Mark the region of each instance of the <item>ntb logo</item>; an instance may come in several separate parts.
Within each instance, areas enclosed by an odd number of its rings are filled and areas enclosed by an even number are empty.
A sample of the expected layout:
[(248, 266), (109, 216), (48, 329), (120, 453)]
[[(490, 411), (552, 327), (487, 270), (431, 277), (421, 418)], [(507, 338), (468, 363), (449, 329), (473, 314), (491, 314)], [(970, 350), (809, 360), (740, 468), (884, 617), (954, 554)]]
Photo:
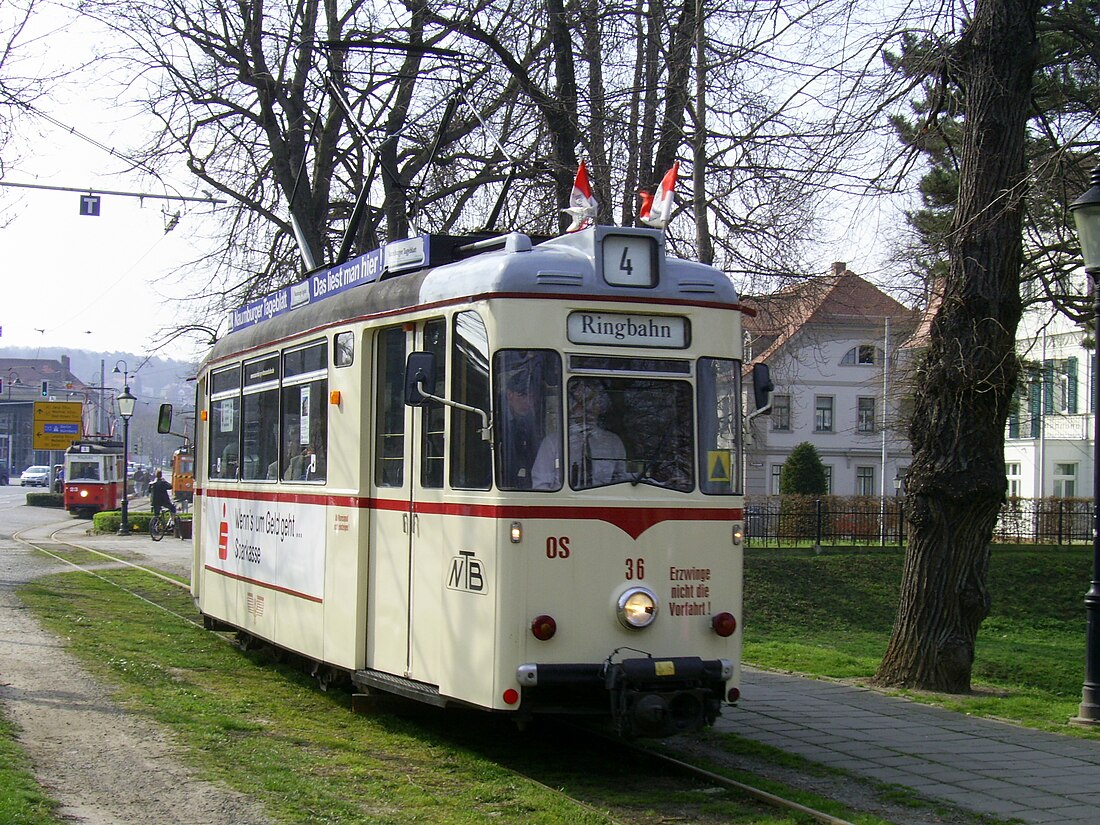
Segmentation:
[(452, 558), (447, 583), (448, 589), (481, 594), (487, 593), (487, 585), (485, 578), (483, 563), (476, 558), (474, 551), (459, 551), (459, 555)]

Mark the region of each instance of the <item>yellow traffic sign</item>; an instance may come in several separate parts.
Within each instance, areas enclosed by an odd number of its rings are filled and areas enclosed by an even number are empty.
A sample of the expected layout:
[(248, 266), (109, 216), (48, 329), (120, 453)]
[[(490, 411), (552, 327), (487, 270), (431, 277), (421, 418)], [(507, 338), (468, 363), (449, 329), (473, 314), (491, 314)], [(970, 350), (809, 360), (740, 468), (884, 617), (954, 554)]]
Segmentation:
[(83, 402), (35, 402), (34, 409), (33, 450), (67, 450), (74, 440), (79, 440), (83, 435)]
[(732, 479), (732, 453), (728, 450), (708, 450), (708, 480), (711, 482), (730, 482)]

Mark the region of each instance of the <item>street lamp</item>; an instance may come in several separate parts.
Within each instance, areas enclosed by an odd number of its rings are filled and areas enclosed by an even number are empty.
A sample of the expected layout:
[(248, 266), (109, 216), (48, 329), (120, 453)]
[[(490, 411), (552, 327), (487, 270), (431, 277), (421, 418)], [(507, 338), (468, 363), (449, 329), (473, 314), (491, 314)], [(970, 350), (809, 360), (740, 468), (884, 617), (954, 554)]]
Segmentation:
[(899, 495), (906, 491), (906, 476), (908, 471), (908, 467), (898, 467), (893, 481), (895, 490), (895, 496)]
[(129, 418), (133, 415), (137, 398), (130, 393), (129, 386), (125, 384), (123, 392), (117, 398), (119, 413), (123, 420), (124, 465), (123, 470), (123, 495), (121, 509), (121, 522), (118, 535), (131, 535), (128, 517), (128, 431)]
[(1093, 300), (1093, 480), (1094, 535), (1093, 540), (1093, 574), (1090, 588), (1085, 597), (1087, 624), (1086, 649), (1086, 673), (1078, 715), (1070, 721), (1084, 725), (1100, 724), (1100, 165), (1091, 172), (1089, 190), (1069, 206), (1076, 225)]
[(11, 399), (11, 390), (13, 385), (21, 385), (22, 383), (17, 373), (10, 371), (8, 375), (7, 390), (7, 395), (9, 402)]

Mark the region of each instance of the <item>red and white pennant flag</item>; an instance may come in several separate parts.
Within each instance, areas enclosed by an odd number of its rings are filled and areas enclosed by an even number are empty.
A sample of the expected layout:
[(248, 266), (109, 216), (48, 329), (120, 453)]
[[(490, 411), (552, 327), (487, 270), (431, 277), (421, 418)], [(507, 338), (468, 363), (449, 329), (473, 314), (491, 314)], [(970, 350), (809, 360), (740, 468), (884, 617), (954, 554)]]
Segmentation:
[(642, 203), (639, 219), (642, 223), (655, 228), (664, 228), (670, 219), (674, 203), (674, 193), (678, 177), (679, 161), (676, 161), (673, 167), (667, 172), (662, 180), (659, 192), (655, 196), (646, 191), (641, 191)]
[(572, 217), (572, 222), (566, 231), (575, 232), (595, 223), (598, 204), (593, 195), (585, 161), (582, 160), (579, 166), (571, 194), (569, 207), (563, 210)]

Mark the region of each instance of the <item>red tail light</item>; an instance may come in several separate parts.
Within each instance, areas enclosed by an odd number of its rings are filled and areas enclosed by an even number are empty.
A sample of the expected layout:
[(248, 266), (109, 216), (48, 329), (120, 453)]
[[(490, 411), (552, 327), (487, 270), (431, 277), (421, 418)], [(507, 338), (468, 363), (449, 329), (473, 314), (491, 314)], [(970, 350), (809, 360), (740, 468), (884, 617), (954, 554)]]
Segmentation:
[(543, 614), (534, 619), (531, 625), (531, 633), (539, 640), (546, 641), (552, 638), (556, 632), (556, 622), (551, 616)]
[(713, 616), (711, 623), (716, 634), (722, 637), (730, 637), (736, 630), (737, 626), (737, 622), (734, 616), (728, 612), (723, 612)]

